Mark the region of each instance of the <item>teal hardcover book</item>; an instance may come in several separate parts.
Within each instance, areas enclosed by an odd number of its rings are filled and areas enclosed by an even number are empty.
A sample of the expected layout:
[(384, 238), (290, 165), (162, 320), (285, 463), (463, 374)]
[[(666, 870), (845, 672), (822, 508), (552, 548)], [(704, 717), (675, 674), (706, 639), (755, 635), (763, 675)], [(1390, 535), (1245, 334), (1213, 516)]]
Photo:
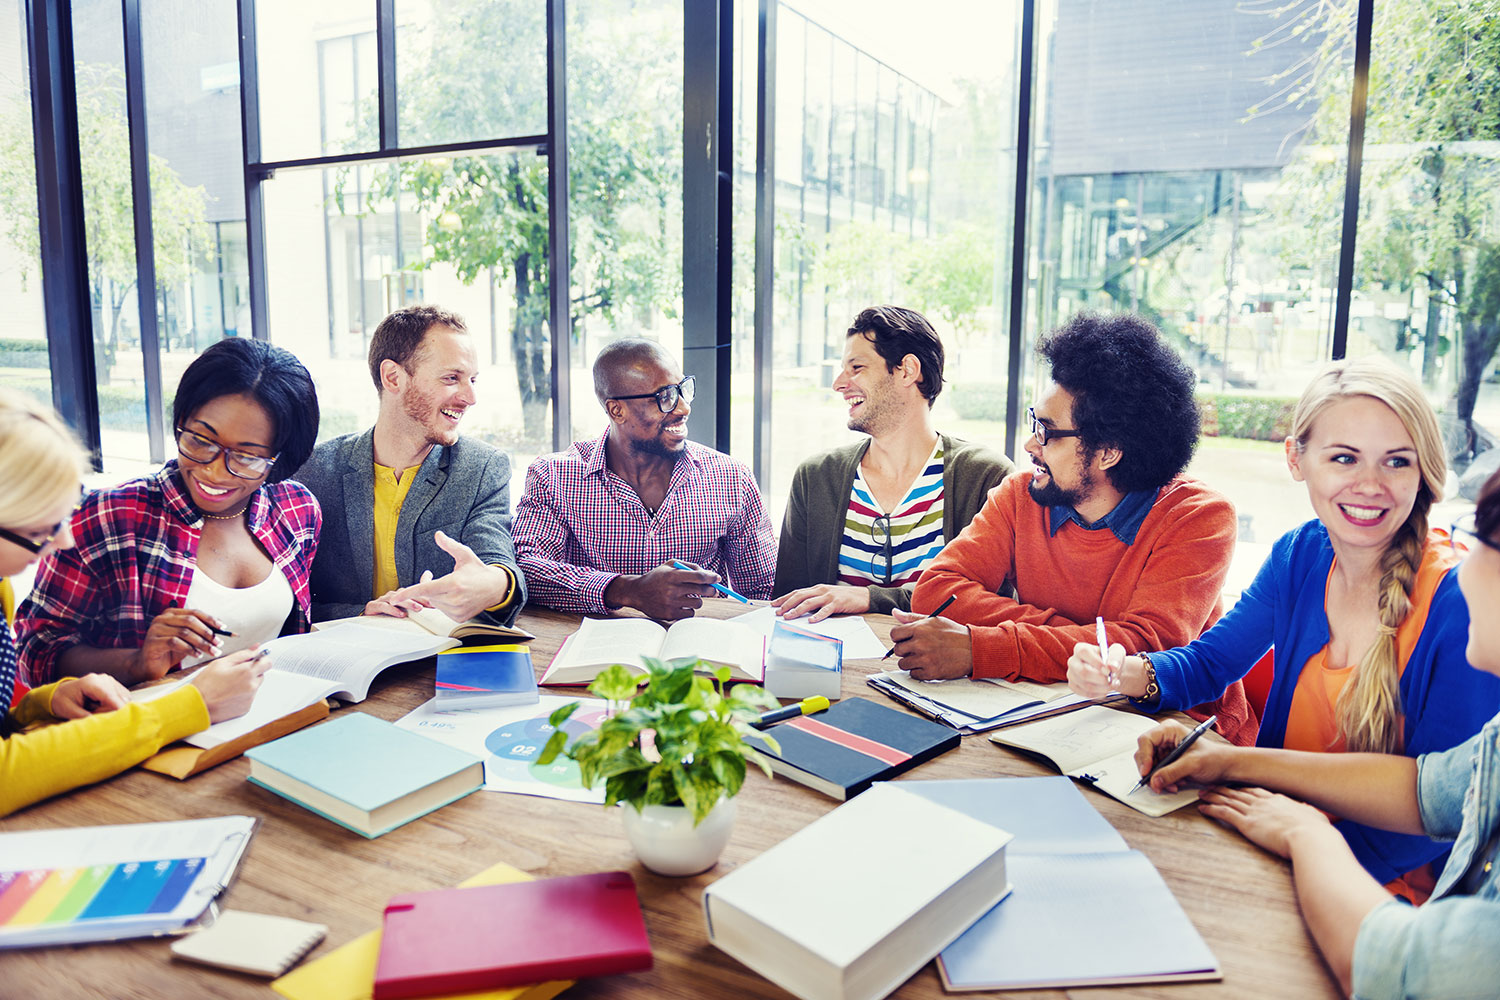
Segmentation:
[(244, 755), (252, 762), (249, 780), (366, 837), (374, 838), (468, 794), (483, 785), (483, 763), (479, 758), (361, 712), (352, 712), (255, 748)]

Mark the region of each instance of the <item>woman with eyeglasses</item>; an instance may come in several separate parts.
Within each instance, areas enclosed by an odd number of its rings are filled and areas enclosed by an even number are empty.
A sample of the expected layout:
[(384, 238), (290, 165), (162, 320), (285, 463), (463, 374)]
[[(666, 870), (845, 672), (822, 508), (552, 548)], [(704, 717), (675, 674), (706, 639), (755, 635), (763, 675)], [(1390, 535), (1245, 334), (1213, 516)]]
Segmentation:
[[(1459, 559), (1442, 531), (1429, 531), (1428, 512), (1441, 495), (1447, 467), (1439, 427), (1418, 383), (1380, 358), (1335, 362), (1313, 379), (1296, 406), (1285, 452), (1292, 477), (1305, 484), (1317, 518), (1281, 537), (1249, 588), (1215, 626), (1187, 647), (1132, 657), (1112, 646), (1107, 667), (1096, 645), (1079, 644), (1069, 662), (1069, 686), (1092, 697), (1118, 688), (1150, 711), (1180, 709), (1212, 700), (1274, 648), (1274, 669), (1256, 745), (1320, 752), (1364, 751), (1415, 756), (1451, 748), (1476, 734), (1500, 704), (1500, 678), (1470, 670), (1465, 658), (1469, 617), (1453, 571)], [(1447, 847), (1420, 836), (1384, 832), (1346, 820), (1338, 826), (1366, 870), (1393, 891), (1419, 902), (1429, 892)]]
[[(190, 684), (150, 702), (127, 702), (125, 689), (113, 678), (99, 673), (65, 679), (30, 690), (11, 710), (17, 675), (17, 658), (8, 623), (0, 622), (0, 816), (70, 788), (104, 779), (150, 756), (166, 744), (206, 728), (213, 721), (235, 717), (247, 711), (269, 662), (246, 652), (225, 657), (196, 674)], [(68, 523), (79, 494), (83, 454), (57, 415), (24, 396), (0, 389), (0, 577), (12, 578), (44, 555), (67, 550), (75, 543)]]
[[(1290, 860), (1299, 903), (1311, 935), (1345, 993), (1362, 998), (1493, 997), (1500, 991), (1500, 714), (1493, 715), (1478, 734), (1453, 749), (1415, 757), (1378, 754), (1320, 754), (1232, 747), (1203, 740), (1152, 776), (1151, 787), (1166, 792), (1187, 781), (1211, 787), (1200, 793), (1202, 812), (1233, 827), (1262, 848)], [(1428, 902), (1416, 909), (1390, 897), (1361, 867), (1330, 822), (1329, 814), (1355, 819), (1371, 827), (1434, 838), (1453, 845), (1449, 861)], [(1469, 552), (1456, 575), (1469, 609), (1466, 652), (1474, 670), (1493, 680), (1500, 670), (1500, 476), (1494, 474), (1481, 490)], [(1184, 738), (1186, 729), (1169, 722), (1142, 736), (1135, 762), (1143, 775)], [(1311, 805), (1266, 790), (1280, 791)]]
[(309, 626), (309, 576), (321, 521), (317, 503), (305, 486), (287, 479), (309, 456), (317, 434), (320, 410), (310, 373), (290, 352), (262, 341), (231, 337), (214, 344), (186, 368), (172, 405), (177, 458), (154, 474), (89, 496), (71, 521), (76, 547), (43, 558), (32, 594), (18, 612), (16, 628), (25, 676), (34, 684), (97, 671), (131, 685), (160, 677), (176, 668), (250, 647), (283, 633), (306, 631)]

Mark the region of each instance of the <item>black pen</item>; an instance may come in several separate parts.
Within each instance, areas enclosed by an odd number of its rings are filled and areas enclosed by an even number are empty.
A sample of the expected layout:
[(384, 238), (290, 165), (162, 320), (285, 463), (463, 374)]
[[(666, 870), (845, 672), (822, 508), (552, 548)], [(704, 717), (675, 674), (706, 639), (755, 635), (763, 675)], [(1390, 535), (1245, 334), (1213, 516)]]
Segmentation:
[[(950, 596), (933, 612), (924, 620), (928, 620), (940, 616), (956, 599), (956, 594)], [(881, 659), (883, 660), (889, 658), (895, 651), (894, 644)]]
[(1150, 780), (1158, 771), (1176, 761), (1191, 747), (1193, 743), (1216, 723), (1217, 715), (1212, 715), (1194, 729), (1175, 747), (1161, 760), (1153, 765), (1146, 775), (1142, 777), (1127, 795), (1131, 794), (1148, 784)]

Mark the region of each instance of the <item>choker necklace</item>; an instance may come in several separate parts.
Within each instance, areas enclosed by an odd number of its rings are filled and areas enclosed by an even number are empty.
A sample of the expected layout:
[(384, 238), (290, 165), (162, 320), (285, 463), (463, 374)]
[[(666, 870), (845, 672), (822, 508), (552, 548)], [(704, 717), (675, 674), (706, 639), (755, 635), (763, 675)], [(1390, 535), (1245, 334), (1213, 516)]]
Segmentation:
[(248, 507), (248, 503), (245, 507), (241, 508), (241, 510), (233, 514), (227, 515), (215, 515), (199, 510), (200, 517), (217, 520), (234, 520), (240, 518), (245, 512)]

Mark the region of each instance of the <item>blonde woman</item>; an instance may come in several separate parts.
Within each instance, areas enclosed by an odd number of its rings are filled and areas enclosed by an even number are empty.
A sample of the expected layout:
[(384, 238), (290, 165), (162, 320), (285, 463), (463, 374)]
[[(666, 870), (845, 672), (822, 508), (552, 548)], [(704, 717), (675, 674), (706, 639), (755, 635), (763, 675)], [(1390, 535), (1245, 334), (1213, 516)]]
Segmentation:
[[(1378, 358), (1333, 363), (1312, 381), (1296, 407), (1285, 451), (1292, 477), (1305, 484), (1317, 518), (1281, 537), (1250, 587), (1215, 627), (1187, 647), (1134, 657), (1110, 648), (1115, 685), (1150, 710), (1183, 708), (1213, 699), (1274, 646), (1275, 670), (1256, 745), (1311, 751), (1368, 751), (1409, 756), (1452, 748), (1477, 733), (1500, 704), (1500, 678), (1469, 669), (1465, 656), (1469, 617), (1452, 570), (1459, 560), (1444, 533), (1429, 531), (1428, 512), (1440, 496), (1447, 469), (1436, 419), (1414, 380)], [(1421, 901), (1432, 885), (1431, 862), (1440, 867), (1447, 848), (1424, 837), (1389, 833), (1346, 821), (1338, 825), (1364, 867), (1391, 890)], [(1096, 696), (1110, 689), (1110, 677), (1095, 645), (1079, 644), (1069, 662), (1069, 684), (1077, 692)]]
[[(189, 685), (151, 702), (131, 703), (119, 681), (97, 673), (34, 688), (10, 712), (17, 672), (15, 648), (8, 623), (0, 621), (0, 816), (65, 790), (104, 779), (143, 760), (168, 743), (206, 728), (213, 721), (238, 716), (248, 709), (265, 670), (269, 668), (269, 656), (256, 659), (251, 651), (229, 655), (200, 671)], [(51, 411), (20, 395), (0, 389), (0, 576), (11, 577), (51, 551), (72, 547), (70, 519), (79, 497), (83, 455), (67, 429)]]

